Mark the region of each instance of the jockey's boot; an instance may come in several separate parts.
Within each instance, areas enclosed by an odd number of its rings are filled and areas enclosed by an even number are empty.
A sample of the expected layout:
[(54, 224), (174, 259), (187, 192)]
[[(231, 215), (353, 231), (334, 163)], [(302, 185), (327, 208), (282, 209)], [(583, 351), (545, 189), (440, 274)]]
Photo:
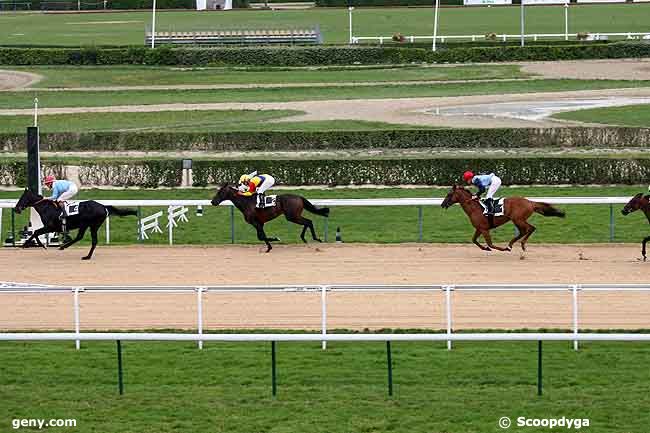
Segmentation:
[(262, 209), (266, 207), (265, 198), (265, 197), (264, 193), (258, 193), (257, 197), (258, 199), (258, 208)]
[(494, 200), (491, 198), (486, 198), (485, 200), (487, 215), (493, 216), (494, 214)]

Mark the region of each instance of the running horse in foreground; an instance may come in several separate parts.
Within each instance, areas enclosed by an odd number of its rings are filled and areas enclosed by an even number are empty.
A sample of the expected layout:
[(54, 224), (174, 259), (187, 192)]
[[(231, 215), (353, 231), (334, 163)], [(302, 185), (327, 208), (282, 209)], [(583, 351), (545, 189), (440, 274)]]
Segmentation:
[[(546, 217), (565, 217), (565, 213), (547, 203), (535, 202), (522, 197), (512, 197), (504, 199), (503, 216), (494, 216), (492, 220), (483, 214), (483, 209), (478, 199), (474, 199), (471, 192), (460, 186), (453, 186), (441, 205), (446, 209), (458, 202), (476, 229), (472, 241), (483, 250), (489, 251), (493, 249), (501, 251), (511, 251), (514, 243), (521, 240), (522, 251), (526, 251), (526, 242), (537, 228), (526, 221), (536, 212)], [(490, 234), (491, 229), (501, 226), (511, 220), (520, 232), (509, 243), (505, 248), (494, 246)], [(487, 247), (482, 245), (477, 239), (482, 235), (487, 243)]]
[[(621, 212), (625, 216), (633, 212), (638, 210), (642, 210), (650, 224), (650, 195), (643, 195), (643, 193), (638, 193), (625, 205)], [(643, 261), (647, 261), (646, 250), (646, 245), (650, 240), (650, 236), (646, 236), (642, 241), (642, 253)]]
[(272, 248), (271, 242), (280, 240), (275, 237), (268, 237), (265, 233), (263, 227), (265, 223), (274, 219), (279, 216), (284, 214), (287, 220), (303, 227), (300, 237), (306, 243), (306, 229), (310, 230), (313, 240), (322, 242), (316, 235), (312, 220), (302, 216), (303, 210), (325, 217), (329, 216), (329, 208), (318, 208), (302, 196), (287, 194), (277, 195), (275, 205), (263, 208), (256, 208), (257, 196), (242, 196), (237, 189), (230, 185), (223, 185), (211, 201), (212, 205), (216, 206), (224, 201), (229, 200), (243, 213), (245, 221), (254, 226), (259, 240), (264, 241), (267, 246), (267, 254)]

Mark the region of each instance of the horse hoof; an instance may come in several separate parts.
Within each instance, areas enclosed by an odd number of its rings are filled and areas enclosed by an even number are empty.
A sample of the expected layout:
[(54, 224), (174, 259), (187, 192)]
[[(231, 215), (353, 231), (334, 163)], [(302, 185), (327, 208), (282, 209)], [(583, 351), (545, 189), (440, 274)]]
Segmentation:
[(58, 249), (58, 250), (62, 251), (66, 248), (64, 246), (60, 246)]
[(510, 246), (508, 247), (507, 247), (503, 250), (506, 252), (512, 252), (512, 247)]
[(320, 239), (317, 238), (315, 239), (314, 240), (320, 243), (324, 242)]
[(89, 260), (92, 258), (88, 256), (85, 256), (84, 258), (83, 256), (81, 260)]

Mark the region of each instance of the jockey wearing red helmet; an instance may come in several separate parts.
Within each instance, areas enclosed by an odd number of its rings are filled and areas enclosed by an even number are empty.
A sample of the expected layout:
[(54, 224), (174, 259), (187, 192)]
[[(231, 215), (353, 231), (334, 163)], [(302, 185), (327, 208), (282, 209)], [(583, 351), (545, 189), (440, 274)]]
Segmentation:
[(471, 171), (467, 171), (462, 175), (465, 182), (472, 185), (475, 185), (478, 189), (476, 196), (478, 198), (485, 192), (487, 191), (485, 202), (488, 215), (494, 215), (494, 207), (493, 196), (501, 185), (501, 179), (493, 173), (480, 175), (476, 175)]

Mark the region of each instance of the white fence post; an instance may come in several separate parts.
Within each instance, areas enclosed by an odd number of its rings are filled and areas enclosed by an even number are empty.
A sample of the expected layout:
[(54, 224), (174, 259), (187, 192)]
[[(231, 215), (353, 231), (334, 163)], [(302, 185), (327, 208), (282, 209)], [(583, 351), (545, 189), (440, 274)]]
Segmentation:
[[(73, 291), (74, 303), (74, 316), (75, 334), (80, 335), (80, 322), (79, 299), (79, 288), (75, 287)], [(80, 341), (78, 338), (75, 342), (75, 346), (78, 351), (80, 348)]]
[[(202, 294), (205, 289), (202, 287), (196, 287), (197, 297), (197, 332), (199, 335), (203, 335), (203, 309)], [(199, 339), (198, 344), (198, 348), (203, 350), (203, 341)]]
[(169, 245), (173, 245), (173, 227), (174, 223), (172, 213), (172, 207), (171, 204), (168, 208), (168, 233)]
[[(323, 337), (327, 337), (327, 286), (321, 286), (321, 333)], [(327, 347), (327, 343), (324, 339), (322, 342), (322, 350), (325, 350)]]
[[(452, 317), (451, 298), (451, 294), (452, 286), (447, 285), (444, 289), (446, 294), (446, 306), (447, 328), (447, 335), (452, 335)], [(452, 349), (452, 341), (447, 339), (447, 349), (450, 350)]]
[(105, 224), (105, 238), (107, 246), (109, 243), (110, 245), (110, 216), (107, 216)]
[[(572, 292), (573, 304), (573, 332), (576, 337), (579, 331), (578, 326), (579, 328), (578, 315), (578, 292), (579, 286), (574, 284), (571, 288)], [(574, 342), (574, 350), (578, 351), (579, 345), (577, 338)]]

